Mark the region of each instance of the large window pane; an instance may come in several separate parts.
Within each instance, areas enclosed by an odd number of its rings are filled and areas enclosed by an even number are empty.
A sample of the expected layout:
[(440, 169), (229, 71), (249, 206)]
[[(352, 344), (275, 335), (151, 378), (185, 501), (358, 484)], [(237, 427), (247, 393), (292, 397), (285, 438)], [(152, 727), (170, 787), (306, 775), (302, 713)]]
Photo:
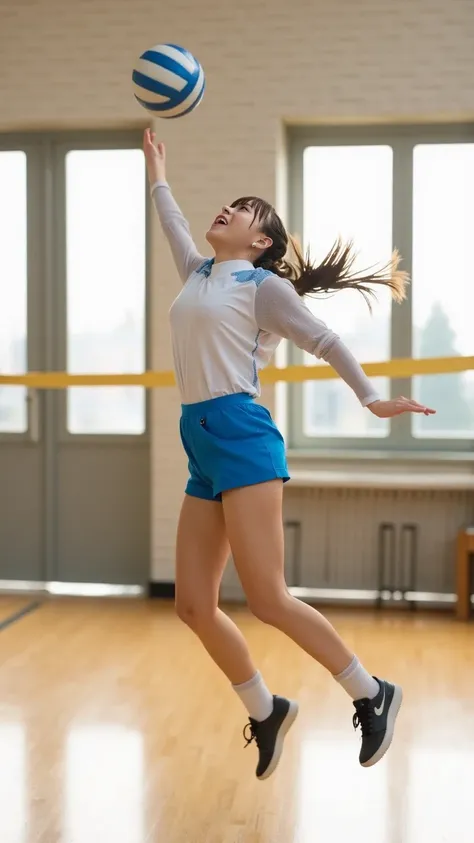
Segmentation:
[[(145, 367), (145, 188), (143, 154), (137, 149), (71, 151), (66, 158), (67, 210), (67, 288), (68, 372), (73, 373), (141, 373)], [(83, 387), (68, 390), (68, 430), (73, 433), (140, 434), (145, 430), (145, 393), (141, 387)]]
[[(474, 277), (472, 255), (474, 223), (474, 144), (418, 145), (414, 150), (413, 233), (414, 246), (413, 265), (413, 352), (416, 357), (474, 355)], [(414, 379), (414, 395), (417, 400), (432, 406), (438, 411), (435, 417), (417, 416), (413, 418), (413, 432), (416, 437), (469, 438), (474, 437), (474, 372), (455, 374), (422, 376)]]
[[(0, 261), (0, 371), (4, 374), (16, 374), (26, 371), (27, 351), (27, 232), (26, 199), (26, 154), (20, 151), (0, 151), (0, 226), (1, 238)], [(0, 432), (15, 433), (24, 432), (27, 428), (27, 414), (25, 388), (13, 386), (0, 386)]]
[[(308, 147), (304, 155), (304, 243), (311, 248), (312, 257), (318, 261), (324, 258), (337, 238), (354, 241), (358, 256), (354, 269), (358, 271), (389, 261), (392, 250), (392, 187), (393, 159), (391, 146), (374, 146)], [(344, 291), (332, 296), (306, 300), (314, 313), (336, 331), (361, 362), (382, 361), (390, 358), (390, 331), (391, 301), (386, 289), (381, 289), (371, 316), (361, 295), (353, 291)], [(306, 436), (343, 437), (383, 437), (389, 434), (389, 422), (363, 411), (353, 393), (342, 381), (325, 381), (304, 384), (303, 431)], [(384, 399), (389, 395), (388, 379), (374, 379), (374, 385)], [(312, 366), (315, 358), (305, 353), (305, 363)]]

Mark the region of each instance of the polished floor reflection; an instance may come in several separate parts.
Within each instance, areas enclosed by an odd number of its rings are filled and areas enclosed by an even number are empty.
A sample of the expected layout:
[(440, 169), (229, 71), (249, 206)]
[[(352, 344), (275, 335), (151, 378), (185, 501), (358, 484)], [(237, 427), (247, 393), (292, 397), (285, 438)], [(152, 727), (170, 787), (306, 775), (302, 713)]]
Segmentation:
[[(327, 612), (335, 624), (372, 671), (403, 683), (405, 698), (395, 742), (387, 758), (373, 769), (363, 770), (357, 765), (358, 739), (351, 728), (352, 705), (332, 679), (279, 633), (260, 624), (243, 609), (230, 610), (247, 636), (254, 655), (272, 689), (299, 698), (300, 716), (288, 739), (280, 769), (267, 783), (254, 779), (254, 748), (243, 749), (244, 710), (190, 632), (175, 619), (171, 606), (153, 601), (63, 599), (48, 600), (39, 610), (0, 631), (0, 843), (238, 843), (473, 843), (472, 808), (474, 753), (474, 626), (457, 624), (449, 615), (379, 615), (375, 612)], [(23, 598), (0, 597), (0, 620), (18, 611), (27, 601)]]

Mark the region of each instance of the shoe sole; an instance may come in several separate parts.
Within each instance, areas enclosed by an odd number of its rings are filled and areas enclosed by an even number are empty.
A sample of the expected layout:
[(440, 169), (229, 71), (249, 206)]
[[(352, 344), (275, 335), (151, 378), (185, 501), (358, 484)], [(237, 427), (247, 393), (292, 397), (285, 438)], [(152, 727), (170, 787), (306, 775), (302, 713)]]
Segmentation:
[(381, 745), (377, 751), (369, 760), (362, 763), (361, 766), (367, 768), (373, 766), (381, 760), (388, 750), (392, 742), (395, 726), (395, 722), (401, 706), (403, 698), (403, 693), (401, 687), (395, 686), (394, 694), (387, 717), (387, 727), (385, 735)]
[(277, 767), (282, 754), (284, 740), (289, 730), (295, 721), (298, 714), (299, 708), (298, 703), (294, 701), (290, 701), (290, 706), (287, 714), (281, 725), (276, 738), (274, 754), (270, 763), (266, 770), (262, 775), (257, 777), (259, 781), (267, 779), (273, 774)]

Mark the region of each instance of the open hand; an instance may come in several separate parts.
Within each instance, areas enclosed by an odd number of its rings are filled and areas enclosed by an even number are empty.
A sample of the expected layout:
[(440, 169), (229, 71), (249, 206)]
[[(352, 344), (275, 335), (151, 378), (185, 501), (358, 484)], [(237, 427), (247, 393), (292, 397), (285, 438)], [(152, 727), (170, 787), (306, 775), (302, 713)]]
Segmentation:
[(166, 156), (165, 145), (161, 142), (157, 143), (155, 133), (148, 129), (144, 131), (143, 147), (150, 183), (166, 180)]
[(436, 410), (424, 406), (413, 400), (402, 397), (393, 400), (377, 401), (372, 403), (367, 407), (373, 414), (380, 418), (388, 418), (407, 413), (417, 413), (427, 415), (435, 414)]

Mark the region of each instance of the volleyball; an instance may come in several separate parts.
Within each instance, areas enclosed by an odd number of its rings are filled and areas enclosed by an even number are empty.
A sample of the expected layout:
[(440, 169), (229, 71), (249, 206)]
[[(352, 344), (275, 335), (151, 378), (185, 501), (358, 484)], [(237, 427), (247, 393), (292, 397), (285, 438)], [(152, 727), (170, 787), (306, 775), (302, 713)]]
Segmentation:
[(171, 44), (160, 44), (145, 51), (136, 62), (132, 77), (134, 95), (139, 104), (156, 117), (167, 118), (177, 118), (189, 113), (198, 106), (203, 96), (205, 87), (205, 77), (201, 65), (193, 55), (182, 47)]

